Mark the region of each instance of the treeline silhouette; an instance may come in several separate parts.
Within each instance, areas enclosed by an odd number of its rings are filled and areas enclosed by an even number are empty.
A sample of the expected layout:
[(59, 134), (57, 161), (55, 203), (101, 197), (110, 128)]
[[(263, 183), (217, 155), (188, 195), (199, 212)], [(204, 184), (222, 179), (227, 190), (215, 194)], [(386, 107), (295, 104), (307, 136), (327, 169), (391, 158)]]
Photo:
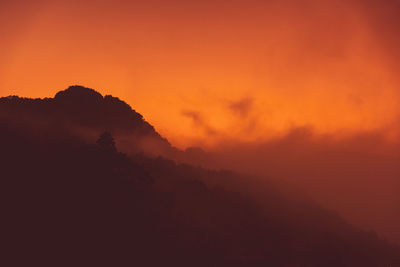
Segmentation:
[[(296, 202), (282, 194), (273, 185), (265, 190), (263, 201), (258, 201), (250, 194), (233, 190), (231, 186), (223, 187), (226, 180), (238, 180), (239, 175), (226, 171), (215, 171), (178, 163), (162, 157), (152, 157), (139, 152), (131, 157), (118, 151), (113, 133), (127, 130), (134, 132), (139, 136), (148, 134), (166, 143), (142, 117), (127, 106), (120, 107), (122, 116), (128, 116), (133, 123), (120, 130), (117, 120), (124, 120), (102, 108), (104, 101), (118, 101), (111, 97), (103, 97), (94, 91), (81, 87), (73, 87), (57, 94), (55, 99), (34, 100), (11, 97), (0, 99), (0, 140), (1, 182), (5, 206), (2, 216), (3, 226), (3, 240), (7, 248), (4, 252), (10, 261), (9, 266), (37, 265), (42, 266), (275, 266), (324, 266), (328, 267), (349, 266), (400, 266), (400, 248), (379, 239), (373, 232), (363, 232), (349, 225), (334, 212), (325, 210), (307, 201)], [(100, 132), (92, 139), (69, 127), (79, 127), (87, 129), (93, 127)], [(101, 102), (96, 113), (92, 108)]]

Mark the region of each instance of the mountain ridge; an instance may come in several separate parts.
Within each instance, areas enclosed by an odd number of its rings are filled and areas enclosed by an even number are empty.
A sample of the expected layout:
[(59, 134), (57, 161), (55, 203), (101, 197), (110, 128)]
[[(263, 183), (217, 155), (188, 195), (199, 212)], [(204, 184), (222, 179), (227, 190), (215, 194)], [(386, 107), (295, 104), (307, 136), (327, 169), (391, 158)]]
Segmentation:
[[(0, 160), (2, 164), (0, 182), (5, 191), (4, 229), (8, 249), (15, 265), (28, 261), (43, 266), (136, 266), (230, 266), (325, 267), (349, 266), (378, 267), (400, 263), (400, 248), (381, 239), (373, 232), (365, 232), (351, 225), (335, 212), (324, 209), (314, 203), (283, 194), (271, 183), (258, 184), (262, 194), (254, 195), (250, 189), (248, 178), (228, 171), (217, 171), (175, 162), (169, 159), (144, 155), (140, 149), (130, 155), (122, 153), (115, 147), (113, 137), (108, 134), (100, 143), (98, 134), (111, 129), (118, 137), (145, 139), (154, 129), (149, 127), (139, 114), (116, 98), (104, 96), (91, 89), (73, 87), (59, 93), (54, 98), (34, 99), (11, 97), (0, 99)], [(119, 124), (128, 121), (132, 122), (122, 130), (115, 131)], [(82, 128), (93, 129), (94, 133), (84, 135)], [(122, 118), (116, 118), (112, 119), (114, 114), (121, 114)], [(170, 144), (156, 139), (170, 149)], [(142, 148), (150, 144), (142, 142)], [(239, 180), (241, 184), (231, 185)]]
[[(38, 98), (34, 99), (15, 96), (9, 96), (0, 98), (0, 119), (23, 122), (29, 125), (35, 124), (37, 120), (45, 124), (47, 134), (51, 134), (53, 127), (60, 127), (67, 131), (73, 130), (74, 134), (80, 135), (91, 141), (98, 136), (101, 132), (108, 131), (112, 133), (120, 143), (120, 146), (128, 145), (131, 150), (136, 151), (149, 152), (150, 154), (171, 153), (177, 150), (172, 147), (168, 140), (160, 135), (151, 124), (146, 121), (141, 114), (135, 111), (130, 105), (116, 97), (109, 95), (103, 95), (95, 90), (87, 87), (77, 85), (73, 85), (64, 90), (57, 92), (53, 98)], [(145, 149), (151, 144), (154, 148), (153, 150)]]

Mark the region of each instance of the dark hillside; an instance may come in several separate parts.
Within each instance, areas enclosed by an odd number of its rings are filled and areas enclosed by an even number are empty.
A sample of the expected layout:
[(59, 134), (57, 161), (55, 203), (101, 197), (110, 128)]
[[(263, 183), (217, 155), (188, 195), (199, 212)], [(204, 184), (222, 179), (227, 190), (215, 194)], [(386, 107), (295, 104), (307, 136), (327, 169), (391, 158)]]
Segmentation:
[[(54, 99), (34, 100), (15, 98), (5, 98), (1, 99), (0, 139), (1, 185), (5, 207), (2, 213), (3, 223), (3, 240), (7, 249), (5, 253), (10, 261), (6, 266), (258, 266), (344, 267), (349, 266), (376, 267), (400, 264), (400, 249), (378, 238), (374, 233), (360, 231), (347, 223), (335, 212), (327, 211), (310, 202), (296, 202), (282, 195), (272, 187), (265, 190), (264, 202), (255, 202), (251, 195), (222, 186), (224, 182), (212, 184), (212, 180), (227, 181), (241, 177), (230, 172), (214, 171), (177, 163), (161, 157), (153, 158), (140, 153), (130, 157), (117, 151), (110, 133), (100, 134), (91, 142), (68, 130), (71, 125), (110, 131), (115, 130), (112, 118), (92, 121), (107, 103), (113, 103), (116, 99), (107, 100), (94, 92), (75, 88), (70, 92), (58, 93)], [(121, 111), (132, 123), (120, 131), (137, 131), (138, 135), (149, 134), (159, 138), (152, 127), (141, 119), (140, 115), (116, 102)], [(42, 116), (41, 124), (28, 123), (21, 114), (30, 114), (37, 119)], [(97, 108), (97, 112), (81, 114), (77, 111), (87, 105)], [(87, 99), (74, 107), (75, 100), (71, 102), (69, 97)], [(64, 116), (64, 125), (57, 121)]]
[(167, 140), (161, 137), (149, 123), (144, 120), (142, 116), (134, 110), (127, 104), (115, 97), (109, 95), (103, 96), (94, 90), (80, 86), (72, 86), (67, 89), (56, 94), (54, 98), (37, 99), (21, 98), (16, 96), (12, 96), (0, 98), (0, 119), (12, 124), (16, 127), (24, 127), (30, 129), (34, 134), (48, 138), (54, 137), (58, 139), (61, 131), (64, 135), (74, 135), (81, 139), (90, 141), (96, 138), (101, 133), (105, 131), (112, 132), (122, 147), (129, 147), (129, 151), (136, 152), (142, 151), (149, 154), (172, 153), (176, 150), (171, 147)]

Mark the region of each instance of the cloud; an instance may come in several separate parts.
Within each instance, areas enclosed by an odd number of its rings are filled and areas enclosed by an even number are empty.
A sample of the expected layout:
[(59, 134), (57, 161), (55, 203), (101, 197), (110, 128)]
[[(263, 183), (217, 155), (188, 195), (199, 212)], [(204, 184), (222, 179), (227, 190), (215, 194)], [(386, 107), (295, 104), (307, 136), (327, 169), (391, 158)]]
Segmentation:
[(230, 110), (236, 114), (237, 114), (242, 117), (246, 118), (252, 110), (254, 101), (253, 98), (247, 97), (245, 98), (243, 98), (238, 101), (232, 102), (229, 105)]
[(204, 118), (200, 112), (191, 110), (185, 110), (180, 113), (184, 116), (191, 119), (195, 127), (200, 128), (208, 135), (215, 135), (217, 132), (214, 128), (209, 125), (209, 124)]

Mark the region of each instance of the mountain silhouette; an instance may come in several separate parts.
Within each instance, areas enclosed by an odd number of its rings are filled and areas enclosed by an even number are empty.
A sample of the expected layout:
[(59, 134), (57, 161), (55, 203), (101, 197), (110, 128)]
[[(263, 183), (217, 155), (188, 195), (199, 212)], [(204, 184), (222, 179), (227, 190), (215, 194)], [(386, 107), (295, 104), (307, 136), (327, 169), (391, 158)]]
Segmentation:
[[(0, 148), (2, 196), (6, 207), (2, 213), (2, 237), (11, 266), (37, 265), (44, 266), (267, 266), (286, 267), (290, 266), (313, 267), (363, 266), (367, 267), (400, 266), (400, 248), (381, 239), (373, 232), (362, 231), (343, 220), (337, 213), (323, 209), (311, 201), (287, 194), (272, 183), (262, 190), (262, 194), (256, 195), (246, 189), (246, 177), (229, 171), (217, 171), (175, 162), (167, 158), (150, 156), (145, 153), (146, 143), (140, 143), (147, 138), (172, 150), (168, 142), (159, 135), (149, 123), (122, 101), (109, 95), (105, 97), (93, 90), (79, 86), (73, 86), (48, 99), (30, 99), (13, 96), (0, 99)], [(137, 153), (120, 153), (116, 136), (133, 139), (132, 144), (136, 144)], [(244, 183), (233, 186), (232, 181), (240, 181)]]
[(40, 135), (44, 135), (48, 138), (59, 137), (61, 131), (65, 135), (74, 135), (87, 141), (91, 142), (101, 133), (105, 131), (111, 132), (120, 143), (120, 147), (128, 147), (129, 151), (138, 152), (140, 151), (155, 155), (170, 153), (176, 151), (170, 144), (155, 131), (154, 127), (144, 120), (142, 115), (133, 110), (129, 105), (117, 98), (109, 95), (104, 96), (92, 89), (81, 86), (70, 86), (68, 89), (58, 92), (54, 98), (36, 99), (21, 98), (16, 96), (12, 96), (0, 98), (0, 119), (7, 120), (12, 123), (35, 129), (36, 133)]

